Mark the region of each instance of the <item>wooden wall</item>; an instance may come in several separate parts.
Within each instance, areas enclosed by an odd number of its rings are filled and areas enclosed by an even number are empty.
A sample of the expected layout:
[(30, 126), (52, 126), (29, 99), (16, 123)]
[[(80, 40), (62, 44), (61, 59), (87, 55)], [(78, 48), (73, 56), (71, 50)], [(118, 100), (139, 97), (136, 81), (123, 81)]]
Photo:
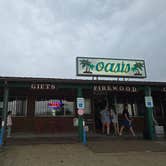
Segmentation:
[(40, 133), (55, 133), (72, 132), (76, 132), (77, 130), (73, 125), (73, 117), (32, 117), (14, 117), (13, 120), (13, 132), (23, 132)]

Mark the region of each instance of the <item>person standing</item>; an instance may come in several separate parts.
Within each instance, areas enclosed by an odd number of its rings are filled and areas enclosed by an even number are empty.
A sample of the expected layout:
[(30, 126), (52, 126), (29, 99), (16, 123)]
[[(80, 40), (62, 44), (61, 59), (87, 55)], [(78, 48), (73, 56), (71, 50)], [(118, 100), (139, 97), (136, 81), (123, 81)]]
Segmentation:
[(106, 132), (108, 136), (110, 133), (110, 122), (111, 124), (110, 112), (107, 106), (105, 109), (100, 112), (102, 125), (102, 132), (104, 135), (105, 131), (105, 126), (106, 128)]
[(119, 135), (119, 127), (118, 118), (118, 114), (113, 106), (112, 105), (110, 112), (111, 110), (112, 123), (113, 123), (114, 131), (114, 135), (117, 136)]
[(8, 111), (7, 122), (7, 137), (11, 137), (11, 133), (12, 123), (12, 111)]
[(128, 105), (126, 104), (125, 103), (124, 108), (122, 115), (123, 116), (122, 125), (120, 131), (120, 137), (122, 134), (123, 130), (126, 126), (127, 129), (128, 127), (133, 136), (135, 136), (135, 133), (132, 126), (132, 120), (129, 115), (128, 109)]

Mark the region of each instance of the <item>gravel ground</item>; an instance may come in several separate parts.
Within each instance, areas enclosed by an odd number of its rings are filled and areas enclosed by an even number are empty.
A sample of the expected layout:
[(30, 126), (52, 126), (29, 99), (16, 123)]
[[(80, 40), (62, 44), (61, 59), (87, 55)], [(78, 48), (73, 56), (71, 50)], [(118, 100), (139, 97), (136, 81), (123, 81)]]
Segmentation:
[[(124, 141), (106, 141), (88, 142), (88, 145), (82, 145), (81, 143), (67, 144), (53, 144), (19, 145), (9, 145), (5, 147), (3, 151), (0, 152), (0, 166), (108, 166), (121, 166), (119, 165), (128, 166), (166, 166), (166, 142), (152, 142), (154, 141), (148, 142), (144, 141), (142, 142), (134, 140), (135, 141), (128, 140), (128, 142)], [(115, 151), (115, 149), (119, 149), (120, 151)], [(125, 151), (120, 150), (126, 148)], [(147, 149), (152, 146), (150, 150)], [(125, 146), (129, 144), (131, 146)], [(133, 149), (134, 145), (135, 147), (134, 151)]]

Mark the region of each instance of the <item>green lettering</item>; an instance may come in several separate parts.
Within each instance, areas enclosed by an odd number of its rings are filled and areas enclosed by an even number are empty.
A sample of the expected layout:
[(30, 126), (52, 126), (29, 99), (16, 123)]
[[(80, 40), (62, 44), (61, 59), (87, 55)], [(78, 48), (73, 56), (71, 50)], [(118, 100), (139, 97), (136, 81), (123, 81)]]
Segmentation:
[(108, 72), (110, 70), (111, 64), (112, 63), (107, 63), (105, 66), (105, 72)]
[(113, 72), (114, 67), (115, 63), (112, 63), (110, 67), (110, 72)]
[(96, 66), (96, 71), (102, 71), (104, 67), (104, 62), (99, 62)]
[(124, 73), (128, 73), (130, 70), (130, 64), (127, 64), (125, 67), (124, 71), (126, 72)]
[(115, 73), (120, 72), (120, 64), (119, 63), (115, 66), (114, 71)]
[(124, 72), (124, 68), (125, 66), (124, 62), (122, 62), (122, 66), (121, 70), (122, 74)]

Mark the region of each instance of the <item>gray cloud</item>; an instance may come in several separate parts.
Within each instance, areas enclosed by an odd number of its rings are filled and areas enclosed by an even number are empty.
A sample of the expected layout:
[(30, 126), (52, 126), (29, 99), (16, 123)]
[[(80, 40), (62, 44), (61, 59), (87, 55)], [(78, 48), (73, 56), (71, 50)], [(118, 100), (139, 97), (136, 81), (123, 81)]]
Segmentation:
[(166, 51), (164, 44), (166, 41), (166, 33), (165, 35), (166, 23), (165, 19), (166, 17), (166, 0), (118, 0), (93, 0), (89, 1), (70, 0), (63, 1), (59, 0), (12, 0), (2, 0), (0, 3), (0, 19), (1, 23), (0, 32), (0, 55), (1, 59), (0, 64), (0, 76), (31, 76), (46, 77), (69, 78), (76, 78), (75, 59), (78, 56), (102, 57), (117, 58), (128, 58), (145, 59), (148, 77), (147, 80), (158, 81), (166, 81), (165, 74), (166, 69), (164, 60)]

